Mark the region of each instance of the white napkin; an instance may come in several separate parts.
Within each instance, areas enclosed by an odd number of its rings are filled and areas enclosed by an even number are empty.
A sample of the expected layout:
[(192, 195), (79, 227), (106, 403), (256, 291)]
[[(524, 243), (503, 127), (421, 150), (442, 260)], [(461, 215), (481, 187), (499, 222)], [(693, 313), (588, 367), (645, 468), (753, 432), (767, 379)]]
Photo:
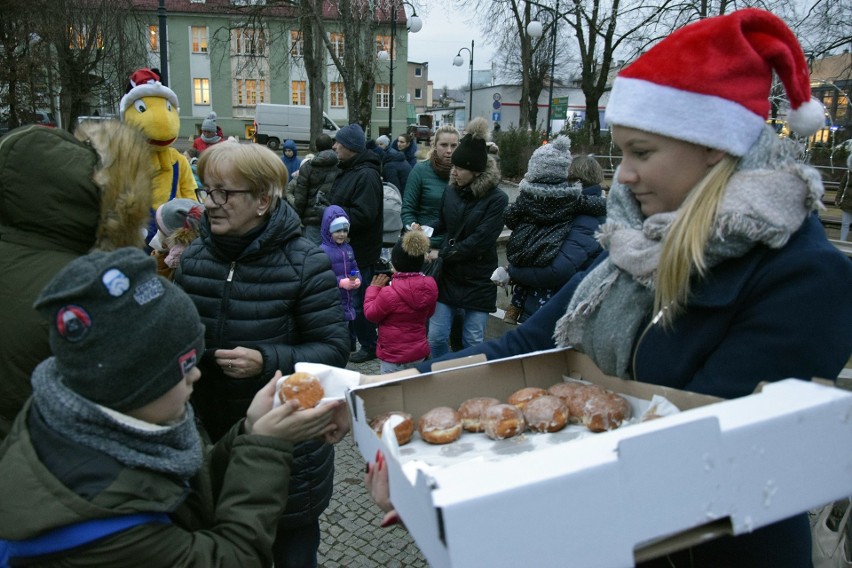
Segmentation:
[[(295, 365), (295, 372), (305, 372), (317, 376), (324, 390), (325, 397), (319, 403), (338, 400), (343, 400), (347, 389), (357, 386), (361, 380), (359, 372), (317, 363), (300, 362)], [(276, 384), (276, 393), (281, 384), (289, 375), (280, 377)], [(273, 408), (280, 406), (280, 401), (277, 394), (274, 398)]]

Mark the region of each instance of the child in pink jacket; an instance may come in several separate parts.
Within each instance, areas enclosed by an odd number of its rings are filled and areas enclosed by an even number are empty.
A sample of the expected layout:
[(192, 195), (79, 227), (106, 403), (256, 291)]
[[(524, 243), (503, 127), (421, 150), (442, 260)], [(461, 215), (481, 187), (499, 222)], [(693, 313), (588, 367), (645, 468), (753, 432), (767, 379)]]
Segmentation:
[(392, 281), (384, 274), (375, 275), (366, 291), (364, 303), (364, 316), (370, 321), (378, 325), (378, 339), (376, 352), (380, 362), (381, 373), (389, 373), (412, 367), (426, 358), (430, 352), (427, 336), (427, 322), (434, 313), (438, 296), (437, 284), (433, 278), (426, 276), (420, 271), (431, 243), (422, 230), (413, 230), (405, 234), (395, 245), (391, 254), (391, 260), (394, 270)]

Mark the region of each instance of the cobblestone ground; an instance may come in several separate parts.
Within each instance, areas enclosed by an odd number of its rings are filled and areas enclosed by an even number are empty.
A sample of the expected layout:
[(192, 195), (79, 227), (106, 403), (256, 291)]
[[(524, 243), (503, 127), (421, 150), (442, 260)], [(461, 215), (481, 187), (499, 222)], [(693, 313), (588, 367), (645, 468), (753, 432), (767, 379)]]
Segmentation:
[[(372, 501), (362, 484), (365, 464), (350, 435), (335, 447), (335, 491), (330, 504), (320, 520), (322, 536), (319, 552), (319, 567), (327, 568), (424, 568), (428, 565), (408, 532), (399, 525), (385, 529), (378, 526), (383, 513)], [(378, 359), (361, 364), (349, 364), (347, 368), (367, 374), (379, 374)]]

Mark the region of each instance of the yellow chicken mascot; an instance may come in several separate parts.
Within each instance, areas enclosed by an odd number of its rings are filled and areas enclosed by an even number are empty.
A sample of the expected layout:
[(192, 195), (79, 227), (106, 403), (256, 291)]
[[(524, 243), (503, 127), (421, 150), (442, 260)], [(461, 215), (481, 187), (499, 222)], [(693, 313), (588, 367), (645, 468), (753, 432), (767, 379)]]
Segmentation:
[(177, 197), (196, 200), (195, 191), (197, 186), (188, 161), (180, 152), (171, 146), (179, 134), (180, 127), (178, 101), (176, 93), (161, 83), (157, 74), (150, 69), (144, 68), (131, 74), (129, 89), (120, 102), (120, 112), (121, 120), (140, 129), (148, 139), (149, 143), (155, 151), (152, 159), (155, 171), (152, 186), (152, 213), (147, 242), (157, 232), (153, 214), (160, 205)]

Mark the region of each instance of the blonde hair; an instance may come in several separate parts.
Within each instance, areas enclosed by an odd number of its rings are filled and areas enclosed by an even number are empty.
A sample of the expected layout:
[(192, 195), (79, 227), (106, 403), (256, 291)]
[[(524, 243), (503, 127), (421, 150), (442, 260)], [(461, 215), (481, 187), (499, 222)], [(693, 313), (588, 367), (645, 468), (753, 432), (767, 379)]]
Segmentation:
[(461, 138), (461, 134), (454, 126), (449, 124), (446, 124), (439, 127), (435, 132), (433, 136), (430, 141), (430, 149), (435, 150), (437, 146), (438, 142), (439, 136), (443, 134), (450, 134), (454, 135), (459, 139)]
[(720, 204), (729, 180), (736, 168), (739, 158), (726, 154), (718, 163), (714, 165), (690, 192), (673, 223), (669, 232), (664, 241), (658, 268), (654, 308), (654, 313), (662, 312), (661, 324), (665, 327), (670, 327), (675, 317), (683, 311), (690, 292), (690, 278), (694, 273), (701, 276), (706, 274), (705, 249), (711, 234)]
[(198, 176), (204, 183), (206, 175), (211, 173), (219, 177), (236, 175), (246, 180), (253, 197), (258, 198), (266, 194), (272, 197), (270, 210), (274, 209), (278, 198), (282, 196), (288, 181), (287, 170), (279, 156), (265, 146), (257, 144), (235, 144), (217, 144), (208, 148), (201, 154), (198, 164)]

